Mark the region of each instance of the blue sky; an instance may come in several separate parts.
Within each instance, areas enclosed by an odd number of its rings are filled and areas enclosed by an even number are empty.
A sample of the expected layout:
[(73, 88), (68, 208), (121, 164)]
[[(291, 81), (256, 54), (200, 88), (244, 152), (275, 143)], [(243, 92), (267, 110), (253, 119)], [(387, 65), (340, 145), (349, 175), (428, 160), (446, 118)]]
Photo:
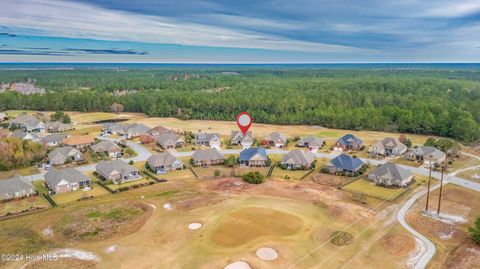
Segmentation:
[(58, 1), (50, 0), (2, 0), (0, 4), (0, 62), (146, 62), (263, 63), (308, 62), (312, 63), (355, 62), (480, 62), (480, 0), (338, 0), (334, 1), (316, 0), (245, 0), (241, 1), (185, 0), (119, 0), (115, 1), (97, 0)]

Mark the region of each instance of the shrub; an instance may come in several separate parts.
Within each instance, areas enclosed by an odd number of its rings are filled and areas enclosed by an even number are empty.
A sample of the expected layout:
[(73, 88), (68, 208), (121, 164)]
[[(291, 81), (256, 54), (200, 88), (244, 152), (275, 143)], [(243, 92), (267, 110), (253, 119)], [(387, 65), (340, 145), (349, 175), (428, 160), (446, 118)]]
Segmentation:
[(468, 230), (470, 234), (470, 236), (473, 242), (479, 245), (480, 245), (480, 216), (478, 216), (475, 221), (474, 226), (470, 227), (469, 228)]
[(265, 179), (264, 175), (258, 172), (251, 172), (244, 174), (242, 177), (243, 181), (244, 181), (251, 184), (260, 184), (264, 182), (265, 180)]
[(347, 232), (343, 231), (336, 231), (331, 234), (330, 239), (331, 243), (338, 246), (345, 246), (351, 244), (353, 240), (353, 235)]
[(214, 175), (215, 177), (219, 177), (221, 175), (221, 171), (216, 169), (215, 171), (214, 169)]

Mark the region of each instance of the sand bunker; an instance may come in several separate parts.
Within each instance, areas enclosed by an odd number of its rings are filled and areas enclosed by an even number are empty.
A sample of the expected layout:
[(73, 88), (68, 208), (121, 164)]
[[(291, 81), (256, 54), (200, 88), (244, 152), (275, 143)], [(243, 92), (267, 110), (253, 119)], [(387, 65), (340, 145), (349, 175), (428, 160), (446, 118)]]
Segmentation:
[(165, 203), (163, 206), (164, 209), (169, 211), (173, 209), (172, 205), (169, 203)]
[(109, 253), (107, 254), (113, 253), (117, 250), (118, 246), (117, 245), (113, 245), (105, 249), (105, 253)]
[(256, 253), (257, 257), (261, 259), (266, 261), (270, 261), (274, 260), (278, 258), (278, 253), (275, 249), (268, 247), (264, 247), (257, 249)]
[(251, 269), (250, 265), (246, 262), (242, 261), (239, 261), (232, 263), (223, 268), (225, 269)]
[(202, 224), (200, 223), (192, 223), (188, 225), (188, 228), (191, 230), (196, 230), (201, 228), (202, 226)]

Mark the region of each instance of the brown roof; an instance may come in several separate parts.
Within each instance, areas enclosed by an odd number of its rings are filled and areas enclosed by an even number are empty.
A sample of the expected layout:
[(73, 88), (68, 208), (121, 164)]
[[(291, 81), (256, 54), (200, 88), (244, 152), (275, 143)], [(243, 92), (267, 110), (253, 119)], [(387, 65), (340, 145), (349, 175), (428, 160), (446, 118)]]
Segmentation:
[(94, 137), (89, 135), (75, 135), (64, 139), (63, 142), (66, 145), (72, 146), (77, 145), (88, 144), (92, 144), (94, 141)]

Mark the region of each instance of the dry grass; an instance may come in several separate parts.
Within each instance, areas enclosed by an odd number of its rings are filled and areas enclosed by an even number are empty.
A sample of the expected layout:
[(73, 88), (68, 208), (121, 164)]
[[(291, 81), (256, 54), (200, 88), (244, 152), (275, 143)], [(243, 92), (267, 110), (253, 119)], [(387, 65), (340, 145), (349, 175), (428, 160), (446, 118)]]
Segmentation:
[(41, 195), (40, 195), (35, 198), (27, 198), (19, 200), (14, 200), (4, 203), (0, 203), (0, 216), (3, 216), (9, 213), (12, 214), (16, 213), (33, 208), (46, 208), (50, 207), (50, 205), (46, 199)]
[(391, 201), (395, 201), (399, 197), (407, 191), (409, 190), (409, 187), (405, 188), (387, 188), (378, 186), (371, 182), (364, 179), (359, 179), (343, 187), (342, 189), (349, 192), (354, 193), (361, 193), (368, 196), (383, 200)]
[(0, 179), (3, 179), (10, 178), (18, 174), (18, 175), (27, 176), (34, 174), (38, 174), (39, 172), (38, 168), (35, 166), (30, 166), (28, 167), (14, 170), (4, 171), (0, 172)]
[(83, 198), (94, 196), (92, 197), (96, 198), (102, 196), (109, 195), (110, 193), (102, 187), (95, 183), (91, 183), (91, 190), (85, 191), (82, 189), (75, 191), (59, 194), (51, 195), (54, 200), (58, 205), (68, 203), (75, 202)]
[(233, 168), (220, 165), (213, 165), (215, 166), (203, 167), (191, 167), (200, 179), (208, 179), (215, 178), (215, 171), (219, 171), (220, 175), (219, 174), (218, 178), (225, 177), (229, 177), (233, 175)]

